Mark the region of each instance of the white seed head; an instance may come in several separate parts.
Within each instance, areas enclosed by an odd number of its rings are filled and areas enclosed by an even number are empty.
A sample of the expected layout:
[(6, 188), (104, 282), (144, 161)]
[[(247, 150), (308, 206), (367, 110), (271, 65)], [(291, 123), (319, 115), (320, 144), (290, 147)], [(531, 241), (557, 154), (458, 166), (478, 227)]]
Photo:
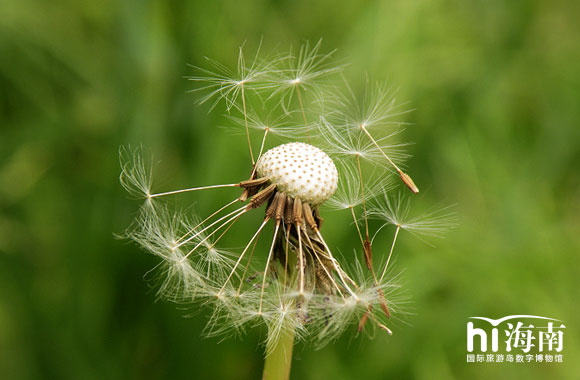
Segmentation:
[(278, 189), (285, 192), (290, 196), (313, 205), (320, 205), (330, 198), (337, 189), (338, 175), (336, 167), (330, 157), (319, 148), (304, 143), (294, 142), (278, 146), (265, 152), (257, 162), (257, 172), (259, 177), (269, 177), (272, 184), (276, 184)]

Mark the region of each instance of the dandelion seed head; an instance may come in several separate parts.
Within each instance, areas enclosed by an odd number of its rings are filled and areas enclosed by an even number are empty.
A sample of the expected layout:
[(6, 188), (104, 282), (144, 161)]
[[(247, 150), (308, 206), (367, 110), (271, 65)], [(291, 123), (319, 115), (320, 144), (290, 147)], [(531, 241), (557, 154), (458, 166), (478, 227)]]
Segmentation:
[(260, 177), (268, 177), (272, 183), (276, 184), (279, 190), (285, 192), (290, 196), (299, 198), (303, 201), (316, 205), (324, 203), (336, 191), (338, 180), (338, 173), (335, 165), (328, 155), (318, 148), (308, 144), (295, 142), (282, 145), (271, 149), (264, 153), (257, 163), (257, 172)]
[[(354, 326), (360, 333), (367, 323), (390, 334), (391, 313), (401, 312), (400, 284), (388, 265), (397, 235), (389, 247), (372, 247), (374, 236), (389, 224), (417, 235), (440, 235), (451, 225), (448, 211), (432, 211), (422, 217), (411, 215), (408, 201), (389, 195), (395, 172), (412, 191), (417, 190), (410, 177), (400, 169), (408, 158), (406, 144), (399, 141), (402, 123), (396, 117), (407, 111), (396, 102), (394, 90), (378, 85), (370, 85), (363, 96), (356, 96), (348, 86), (342, 90), (330, 84), (331, 75), (342, 69), (331, 61), (332, 53), (321, 53), (321, 41), (313, 45), (306, 43), (297, 52), (259, 58), (259, 53), (247, 60), (242, 47), (233, 69), (208, 58), (208, 68), (196, 68), (200, 76), (188, 78), (201, 86), (193, 91), (204, 92), (199, 103), (224, 103), (236, 132), (244, 134), (243, 142), (249, 148), (248, 173), (231, 173), (235, 178), (226, 185), (199, 184), (180, 190), (152, 193), (151, 168), (140, 149), (121, 149), (121, 184), (131, 195), (144, 201), (127, 236), (162, 260), (156, 269), (160, 295), (176, 302), (211, 308), (211, 314), (204, 333), (209, 336), (240, 334), (247, 327), (266, 325), (268, 332), (264, 342), (268, 354), (283, 335), (293, 333), (296, 340), (311, 340), (320, 348)], [(324, 203), (334, 210), (349, 210), (363, 250), (354, 256), (365, 258), (364, 264), (337, 259), (321, 230)], [(235, 191), (226, 203), (202, 218), (191, 207), (183, 209), (163, 200), (184, 192), (211, 191), (219, 188), (225, 193)], [(252, 223), (244, 215), (262, 211), (263, 219), (242, 244), (230, 249), (223, 248), (222, 237), (244, 224)], [(370, 216), (383, 223), (378, 230), (367, 221)], [(274, 224), (271, 235), (265, 227)]]

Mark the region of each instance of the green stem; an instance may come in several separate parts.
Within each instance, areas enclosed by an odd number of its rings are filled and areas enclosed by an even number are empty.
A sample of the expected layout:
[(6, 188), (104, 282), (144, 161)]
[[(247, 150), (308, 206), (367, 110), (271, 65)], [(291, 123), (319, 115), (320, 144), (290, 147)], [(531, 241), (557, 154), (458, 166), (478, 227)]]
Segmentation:
[(289, 378), (292, 358), (292, 353), (294, 342), (294, 330), (288, 331), (282, 333), (272, 352), (266, 357), (263, 373), (262, 380), (288, 380)]

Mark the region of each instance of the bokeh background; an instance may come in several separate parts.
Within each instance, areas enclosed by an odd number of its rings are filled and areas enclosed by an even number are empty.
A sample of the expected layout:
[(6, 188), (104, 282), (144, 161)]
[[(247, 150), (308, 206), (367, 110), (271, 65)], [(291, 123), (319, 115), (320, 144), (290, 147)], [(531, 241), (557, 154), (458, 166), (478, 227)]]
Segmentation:
[[(193, 85), (184, 78), (208, 56), (234, 66), (238, 45), (286, 48), (323, 37), (323, 51), (338, 49), (336, 57), (350, 63), (346, 73), (364, 80), (364, 73), (399, 87), (399, 98), (415, 110), (402, 119), (412, 124), (404, 137), (414, 142), (410, 170), (429, 202), (453, 203), (461, 224), (433, 248), (406, 236), (398, 247), (397, 267), (404, 271), (406, 293), (413, 299), (413, 313), (394, 325), (394, 336), (377, 335), (374, 340), (350, 334), (319, 351), (300, 343), (296, 348), (292, 371), (293, 379), (408, 379), (575, 378), (580, 374), (580, 315), (578, 278), (580, 246), (580, 9), (577, 1), (289, 1), (62, 1), (2, 0), (0, 8), (0, 375), (4, 379), (256, 379), (261, 375), (263, 330), (252, 330), (244, 337), (222, 341), (200, 337), (207, 315), (186, 310), (168, 302), (155, 302), (155, 293), (142, 276), (158, 262), (128, 242), (113, 238), (129, 224), (137, 208), (118, 184), (118, 146), (143, 144), (158, 158), (166, 186), (227, 182), (248, 172), (245, 145), (216, 126), (227, 123), (219, 108), (213, 113), (194, 104)], [(476, 315), (498, 318), (509, 314), (535, 314), (561, 319), (566, 323), (564, 364), (466, 364), (466, 318)], [(326, 232), (331, 240), (349, 239), (344, 226), (334, 225)], [(200, 195), (200, 204), (214, 202), (213, 195)]]

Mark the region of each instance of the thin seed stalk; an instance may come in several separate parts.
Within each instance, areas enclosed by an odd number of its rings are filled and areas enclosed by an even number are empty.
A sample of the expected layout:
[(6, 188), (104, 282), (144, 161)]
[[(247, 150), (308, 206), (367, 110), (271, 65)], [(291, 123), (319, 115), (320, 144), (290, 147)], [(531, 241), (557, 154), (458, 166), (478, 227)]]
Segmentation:
[(397, 225), (393, 240), (389, 253), (384, 269), (380, 278), (382, 282), (382, 280), (384, 277), (388, 268), (389, 263), (397, 240), (398, 234), (400, 230), (401, 226), (399, 225)]
[[(263, 136), (260, 149), (257, 160), (259, 160), (262, 155), (264, 147), (265, 142), (269, 132), (269, 128), (267, 127), (266, 126), (265, 132)], [(254, 167), (252, 171), (251, 177), (253, 178), (257, 169), (257, 165), (253, 165)]]
[(364, 184), (361, 166), (360, 161), (360, 156), (358, 155), (356, 156), (357, 160), (357, 163), (359, 176), (361, 191), (363, 210), (365, 225), (365, 236), (368, 241), (369, 236), (368, 221), (366, 207)]
[(351, 214), (353, 218), (354, 223), (356, 227), (361, 244), (361, 246), (365, 247), (364, 246), (364, 240), (362, 236), (362, 234), (355, 215), (353, 207), (349, 207)]
[(300, 108), (304, 123), (304, 124), (307, 129), (307, 136), (309, 144), (311, 142), (310, 131), (306, 118), (300, 90), (300, 88), (297, 84), (296, 88), (297, 96), (299, 103)]
[(246, 103), (244, 86), (242, 83), (241, 88), (241, 94), (243, 106), (243, 111), (244, 115), (245, 125), (247, 140), (251, 158), (253, 166), (255, 163), (254, 155), (253, 154), (248, 125), (246, 106)]
[(262, 380), (288, 380), (289, 378), (291, 365), (295, 331), (293, 330), (282, 332), (272, 352), (266, 357), (263, 373)]
[(364, 125), (359, 126), (362, 130), (368, 137), (371, 141), (377, 148), (385, 158), (395, 169), (398, 173), (402, 172), (400, 168), (389, 158), (373, 137), (368, 131)]
[(415, 194), (419, 193), (419, 190), (410, 176), (402, 171), (387, 155), (372, 136), (362, 124), (360, 127), (368, 137), (390, 164), (395, 168), (404, 184)]

